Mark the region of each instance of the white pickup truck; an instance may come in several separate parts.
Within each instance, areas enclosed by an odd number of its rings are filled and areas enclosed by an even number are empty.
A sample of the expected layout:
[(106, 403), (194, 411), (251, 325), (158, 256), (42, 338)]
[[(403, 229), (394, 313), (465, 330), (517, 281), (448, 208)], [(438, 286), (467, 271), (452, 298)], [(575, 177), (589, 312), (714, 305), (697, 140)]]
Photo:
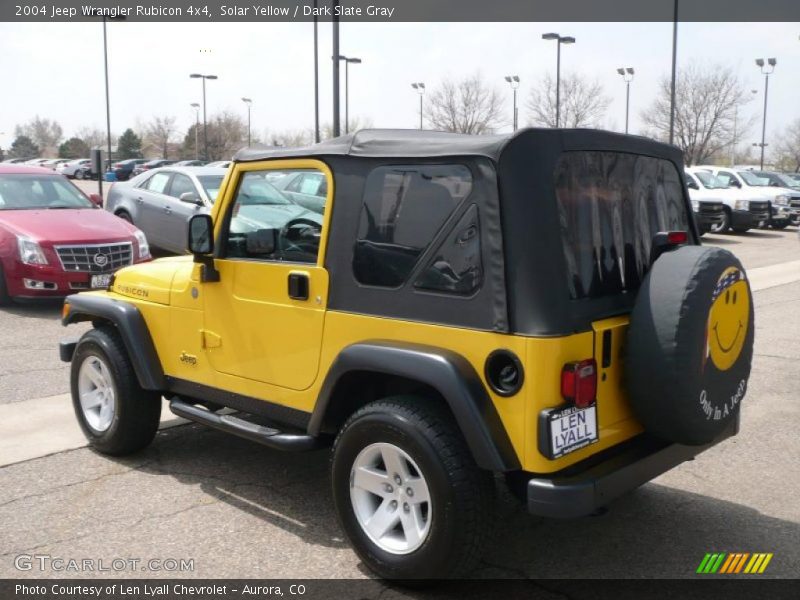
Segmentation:
[[(770, 186), (769, 179), (761, 177), (751, 170), (746, 169), (711, 166), (697, 167), (706, 170), (714, 175), (717, 183), (727, 186), (741, 193), (743, 197), (759, 203), (768, 201), (767, 219), (744, 229), (768, 224), (777, 229), (783, 229), (791, 223), (792, 217), (792, 212), (789, 206), (789, 197), (791, 190)], [(738, 232), (737, 225), (735, 217), (730, 227)], [(747, 224), (743, 223), (739, 226), (740, 230)]]

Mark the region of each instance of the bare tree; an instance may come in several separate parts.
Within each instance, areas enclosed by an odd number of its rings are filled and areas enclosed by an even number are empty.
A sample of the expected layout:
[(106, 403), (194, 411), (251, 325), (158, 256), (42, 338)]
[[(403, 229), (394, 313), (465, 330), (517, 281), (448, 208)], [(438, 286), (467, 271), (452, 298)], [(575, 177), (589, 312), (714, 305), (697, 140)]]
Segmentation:
[[(95, 127), (87, 126), (77, 129), (75, 136), (85, 142), (89, 148), (103, 148), (106, 144), (106, 133)], [(112, 133), (112, 144), (114, 141), (114, 137)]]
[(797, 173), (800, 173), (800, 117), (787, 126), (778, 139), (775, 146), (774, 161), (776, 168)]
[(57, 121), (44, 118), (40, 118), (37, 114), (36, 117), (27, 123), (15, 126), (15, 137), (25, 136), (29, 138), (37, 145), (41, 148), (43, 153), (53, 155), (56, 153), (59, 144), (63, 138), (63, 129)]
[[(599, 127), (610, 103), (610, 98), (605, 95), (603, 86), (596, 80), (591, 80), (577, 73), (570, 73), (561, 76), (560, 93), (560, 113), (559, 126), (567, 128), (590, 127)], [(550, 74), (545, 74), (531, 90), (526, 105), (531, 114), (530, 123), (537, 126), (556, 127), (556, 83)]]
[(227, 111), (212, 116), (208, 122), (208, 138), (209, 160), (226, 160), (231, 158), (237, 150), (246, 145), (247, 135), (247, 125), (245, 120), (237, 114)]
[[(729, 147), (733, 139), (737, 112), (752, 99), (733, 70), (727, 66), (693, 63), (679, 71), (676, 83), (675, 144), (682, 149), (686, 165), (707, 163), (716, 155)], [(660, 81), (656, 100), (641, 114), (650, 136), (665, 140), (669, 138), (670, 106), (670, 78), (665, 76)], [(741, 138), (752, 123), (739, 119), (736, 125), (737, 133), (736, 137)]]
[(176, 117), (167, 116), (161, 117), (156, 116), (145, 126), (145, 143), (154, 146), (158, 148), (162, 158), (167, 159), (168, 157), (170, 142), (176, 131), (175, 125)]
[(487, 85), (478, 73), (458, 81), (446, 80), (428, 96), (424, 113), (426, 121), (431, 128), (451, 132), (474, 134), (492, 133), (500, 125), (502, 104), (498, 92)]

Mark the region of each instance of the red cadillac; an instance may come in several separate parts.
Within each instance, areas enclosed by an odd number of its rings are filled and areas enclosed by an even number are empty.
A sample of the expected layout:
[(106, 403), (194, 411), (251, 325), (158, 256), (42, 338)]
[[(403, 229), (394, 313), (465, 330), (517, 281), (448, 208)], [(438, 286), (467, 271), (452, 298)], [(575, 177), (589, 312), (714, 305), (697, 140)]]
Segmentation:
[(88, 197), (64, 177), (44, 168), (9, 164), (0, 166), (0, 305), (12, 298), (62, 297), (78, 291), (107, 287), (112, 273), (124, 266), (149, 260), (150, 252), (145, 235), (133, 225), (101, 209), (101, 198), (94, 194)]

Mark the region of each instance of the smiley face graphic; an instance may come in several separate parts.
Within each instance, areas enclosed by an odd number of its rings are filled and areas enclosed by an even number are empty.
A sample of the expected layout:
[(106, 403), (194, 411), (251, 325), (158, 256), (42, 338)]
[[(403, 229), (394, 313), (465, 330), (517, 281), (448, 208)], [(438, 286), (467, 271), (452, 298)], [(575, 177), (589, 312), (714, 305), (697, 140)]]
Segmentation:
[(750, 297), (748, 291), (748, 284), (742, 271), (735, 267), (730, 267), (723, 272), (713, 292), (712, 303), (709, 313), (707, 329), (707, 355), (719, 371), (726, 371), (734, 365), (739, 357), (745, 341), (749, 324), (750, 306)]

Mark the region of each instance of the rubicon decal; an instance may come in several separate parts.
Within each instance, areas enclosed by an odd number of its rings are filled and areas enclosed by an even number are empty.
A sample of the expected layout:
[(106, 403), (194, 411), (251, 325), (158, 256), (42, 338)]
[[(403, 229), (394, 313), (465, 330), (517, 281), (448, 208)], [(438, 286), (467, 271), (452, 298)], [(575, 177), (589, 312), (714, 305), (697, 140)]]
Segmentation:
[(763, 574), (773, 557), (773, 553), (743, 553), (706, 553), (696, 571), (699, 574)]

